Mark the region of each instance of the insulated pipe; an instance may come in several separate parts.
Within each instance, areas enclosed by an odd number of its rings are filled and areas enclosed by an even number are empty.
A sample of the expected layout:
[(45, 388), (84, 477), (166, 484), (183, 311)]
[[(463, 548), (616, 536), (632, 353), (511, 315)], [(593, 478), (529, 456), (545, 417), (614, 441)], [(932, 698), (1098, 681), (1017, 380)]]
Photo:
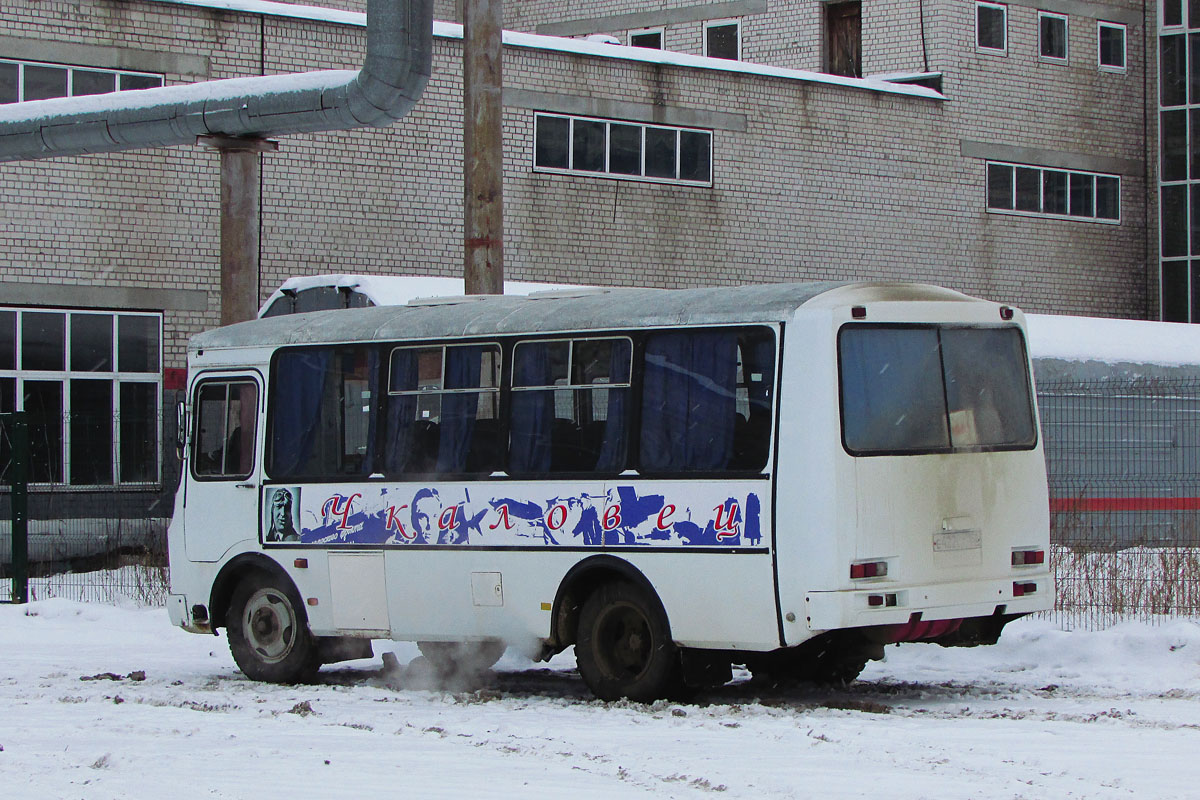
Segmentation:
[(259, 138), (390, 124), (406, 115), (422, 94), (431, 72), (433, 0), (367, 0), (367, 44), (363, 67), (360, 71), (338, 70), (232, 79), (83, 97), (59, 98), (0, 106), (0, 162), (120, 151), (195, 143), (199, 135)]

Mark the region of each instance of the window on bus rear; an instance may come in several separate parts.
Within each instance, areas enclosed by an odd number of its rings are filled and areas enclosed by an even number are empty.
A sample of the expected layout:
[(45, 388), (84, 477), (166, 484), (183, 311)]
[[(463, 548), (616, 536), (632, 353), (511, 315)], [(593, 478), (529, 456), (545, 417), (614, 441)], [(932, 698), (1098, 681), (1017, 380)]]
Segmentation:
[(1024, 338), (1017, 327), (970, 327), (860, 324), (843, 326), (838, 336), (843, 445), (852, 455), (890, 455), (1032, 449), (1037, 438)]

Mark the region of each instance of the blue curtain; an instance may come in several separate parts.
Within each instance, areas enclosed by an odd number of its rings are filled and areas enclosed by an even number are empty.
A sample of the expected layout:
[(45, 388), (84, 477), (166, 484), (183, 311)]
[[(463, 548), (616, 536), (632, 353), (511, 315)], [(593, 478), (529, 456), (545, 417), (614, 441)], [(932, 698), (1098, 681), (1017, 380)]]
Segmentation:
[[(478, 407), (479, 392), (444, 394), (441, 401), (440, 439), (437, 464), (437, 472), (465, 472), (472, 441)], [(481, 365), (484, 348), (480, 346), (464, 346), (446, 348), (445, 389), (479, 388)]]
[(271, 442), (271, 477), (283, 477), (302, 473), (311, 455), (321, 414), (321, 402), (324, 392), (324, 382), (329, 371), (333, 350), (327, 348), (318, 350), (286, 351), (280, 354), (275, 365)]
[[(548, 472), (551, 465), (551, 427), (554, 417), (553, 390), (540, 391), (512, 391), (511, 397), (509, 468), (515, 472)], [(548, 343), (522, 343), (514, 352), (514, 386), (547, 386), (551, 381)]]
[(649, 337), (646, 350), (643, 389), (641, 450), (641, 467), (648, 471), (677, 471), (720, 470), (728, 467), (732, 456), (736, 407), (737, 332), (720, 330), (661, 334)]
[[(610, 472), (623, 470), (626, 464), (629, 397), (630, 389), (625, 387), (608, 389), (607, 417), (604, 427), (604, 436), (595, 470), (602, 472)], [(628, 383), (630, 379), (630, 342), (623, 340), (618, 340), (613, 343), (609, 380), (610, 384)]]
[[(385, 451), (382, 458), (385, 474), (395, 474), (411, 471), (415, 464), (417, 395), (389, 395), (385, 433)], [(417, 350), (395, 350), (391, 357), (389, 388), (394, 391), (417, 389), (418, 380)]]

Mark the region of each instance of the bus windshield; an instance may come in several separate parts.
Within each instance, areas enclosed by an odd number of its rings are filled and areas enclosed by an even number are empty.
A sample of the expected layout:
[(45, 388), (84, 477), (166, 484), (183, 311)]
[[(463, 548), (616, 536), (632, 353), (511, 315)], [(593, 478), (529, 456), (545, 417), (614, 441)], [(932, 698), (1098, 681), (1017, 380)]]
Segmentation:
[(1016, 327), (991, 328), (864, 324), (844, 326), (838, 338), (844, 447), (853, 455), (912, 454), (963, 451), (1031, 449), (1036, 445), (1036, 430), (1024, 342)]

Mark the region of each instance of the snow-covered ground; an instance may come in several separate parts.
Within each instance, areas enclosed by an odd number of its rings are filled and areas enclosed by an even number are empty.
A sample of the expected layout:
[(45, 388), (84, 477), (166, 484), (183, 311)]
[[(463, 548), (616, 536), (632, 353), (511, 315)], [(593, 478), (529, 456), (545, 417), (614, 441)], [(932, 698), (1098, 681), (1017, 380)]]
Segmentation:
[[(318, 686), (275, 686), (251, 683), (235, 669), (223, 638), (190, 635), (169, 627), (165, 612), (54, 600), (0, 607), (0, 790), (2, 798), (185, 798), (500, 797), (527, 798), (697, 797), (812, 798), (1195, 798), (1200, 792), (1200, 624), (1174, 620), (1158, 627), (1129, 623), (1101, 632), (1066, 632), (1045, 621), (1019, 621), (992, 648), (944, 649), (929, 645), (889, 646), (887, 661), (870, 665), (859, 683), (845, 691), (773, 690), (750, 683), (746, 675), (690, 704), (601, 703), (590, 698), (575, 672), (569, 651), (545, 666), (507, 655), (479, 688), (419, 689), (415, 668), (386, 675), (378, 658), (325, 668)], [(402, 666), (418, 655), (411, 645), (376, 642), (376, 653), (394, 649)]]

